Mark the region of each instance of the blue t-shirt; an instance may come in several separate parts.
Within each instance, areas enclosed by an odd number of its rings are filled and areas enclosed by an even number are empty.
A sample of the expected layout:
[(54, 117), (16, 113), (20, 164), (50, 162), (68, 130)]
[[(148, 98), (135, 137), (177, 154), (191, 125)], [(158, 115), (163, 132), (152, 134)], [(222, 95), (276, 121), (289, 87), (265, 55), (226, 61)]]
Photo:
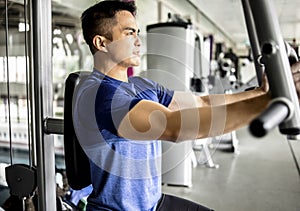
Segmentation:
[(161, 196), (161, 141), (151, 141), (130, 140), (122, 138), (117, 135), (117, 129), (122, 119), (136, 104), (142, 100), (149, 100), (157, 102), (167, 107), (172, 100), (173, 92), (150, 80), (137, 77), (130, 77), (128, 83), (120, 81), (104, 75), (98, 71), (94, 70), (88, 78), (78, 85), (78, 88), (74, 95), (73, 112), (74, 127), (79, 141), (90, 160), (93, 190), (88, 199), (88, 203), (87, 210), (121, 210), (132, 211), (155, 210), (157, 203)]

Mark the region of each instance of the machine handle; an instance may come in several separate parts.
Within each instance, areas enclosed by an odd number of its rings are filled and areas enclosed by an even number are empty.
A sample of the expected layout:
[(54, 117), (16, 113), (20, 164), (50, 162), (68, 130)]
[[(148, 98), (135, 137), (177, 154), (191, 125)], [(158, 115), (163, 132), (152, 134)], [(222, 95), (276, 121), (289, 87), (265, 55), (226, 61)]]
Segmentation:
[[(289, 62), (293, 63), (297, 60), (287, 59), (292, 55), (288, 53), (286, 48), (291, 46), (286, 45), (281, 34), (279, 22), (274, 5), (271, 2), (271, 0), (243, 0), (245, 7), (249, 12), (247, 20), (250, 24), (246, 22), (250, 29), (248, 32), (249, 38), (253, 36), (251, 32), (256, 32), (254, 36), (255, 39), (251, 39), (251, 46), (259, 47), (261, 55), (260, 63), (264, 65), (263, 67), (267, 76), (272, 96), (273, 99), (282, 98), (287, 98), (287, 105), (291, 104), (295, 106), (299, 105), (298, 99), (294, 83), (292, 83), (293, 79)], [(279, 127), (280, 133), (288, 135), (295, 135), (300, 134), (300, 109), (293, 109), (293, 112), (289, 111), (290, 118), (287, 117), (284, 121), (276, 121), (280, 123)], [(250, 130), (255, 133), (265, 134), (271, 126), (263, 126), (267, 123), (262, 119), (261, 124), (262, 126), (255, 130)], [(278, 112), (271, 118), (280, 118)], [(272, 121), (272, 125), (276, 125), (276, 123)], [(275, 108), (267, 109), (272, 111)], [(268, 124), (271, 124), (267, 120)], [(255, 123), (251, 124), (255, 126)]]
[(284, 121), (292, 117), (294, 112), (294, 107), (292, 103), (286, 98), (277, 98), (270, 102), (270, 103), (267, 109), (263, 112), (255, 119), (250, 123), (250, 128), (249, 126), (250, 131), (254, 136), (258, 137), (262, 137), (264, 136), (270, 131)]

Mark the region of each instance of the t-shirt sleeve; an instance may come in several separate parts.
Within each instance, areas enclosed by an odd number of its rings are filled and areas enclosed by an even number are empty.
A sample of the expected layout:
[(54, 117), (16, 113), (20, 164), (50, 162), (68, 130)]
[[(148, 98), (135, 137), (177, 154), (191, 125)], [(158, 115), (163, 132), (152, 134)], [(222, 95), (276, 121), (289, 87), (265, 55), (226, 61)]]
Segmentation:
[(174, 91), (167, 88), (156, 82), (146, 78), (143, 78), (137, 77), (135, 82), (141, 86), (144, 87), (145, 92), (149, 91), (151, 93), (152, 90), (155, 94), (158, 100), (158, 104), (159, 103), (167, 107), (170, 103), (173, 97), (174, 93)]
[(132, 91), (133, 89), (121, 87), (122, 86), (128, 86), (125, 84), (118, 86), (113, 86), (102, 83), (99, 88), (97, 94), (95, 104), (95, 113), (98, 126), (100, 130), (104, 129), (108, 130), (112, 133), (117, 134), (117, 129), (123, 119), (130, 110), (137, 104), (142, 100), (152, 100), (157, 102), (167, 107), (170, 103), (173, 97), (174, 91), (168, 89), (153, 81), (145, 79), (140, 78), (134, 80), (134, 85), (137, 89), (136, 91)]
[(159, 101), (159, 103), (163, 104), (164, 106), (168, 107), (169, 103), (170, 104), (174, 94), (174, 91), (166, 88), (163, 86), (157, 83), (156, 84), (156, 88)]
[(102, 88), (98, 90), (96, 98), (95, 107), (95, 111), (96, 119), (98, 126), (99, 130), (105, 129), (109, 131), (114, 134), (117, 134), (117, 130), (122, 120), (125, 116), (136, 104), (142, 100), (142, 99), (135, 97), (119, 91), (119, 89), (110, 89), (112, 88), (107, 89), (107, 87)]

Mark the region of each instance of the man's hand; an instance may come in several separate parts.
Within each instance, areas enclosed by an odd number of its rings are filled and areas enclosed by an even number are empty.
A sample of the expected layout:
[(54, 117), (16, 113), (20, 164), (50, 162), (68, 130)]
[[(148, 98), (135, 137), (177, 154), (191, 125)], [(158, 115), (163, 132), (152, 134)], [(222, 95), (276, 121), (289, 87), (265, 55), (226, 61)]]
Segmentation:
[(300, 101), (300, 62), (296, 62), (298, 63), (294, 63), (291, 67), (293, 78), (296, 90), (298, 97), (299, 103)]
[(260, 87), (262, 91), (267, 92), (265, 93), (269, 92), (269, 85), (266, 73), (264, 73), (262, 78), (262, 82), (261, 87)]

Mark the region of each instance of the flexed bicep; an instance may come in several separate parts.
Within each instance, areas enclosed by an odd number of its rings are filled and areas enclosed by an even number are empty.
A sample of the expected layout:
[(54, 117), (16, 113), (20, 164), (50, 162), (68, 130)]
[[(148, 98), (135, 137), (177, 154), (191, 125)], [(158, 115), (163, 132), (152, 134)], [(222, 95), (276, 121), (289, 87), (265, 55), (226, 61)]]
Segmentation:
[(137, 140), (156, 140), (161, 139), (168, 140), (173, 138), (172, 131), (168, 128), (174, 128), (176, 132), (176, 123), (179, 122), (172, 119), (171, 111), (167, 108), (155, 102), (147, 100), (142, 100), (133, 107), (125, 116), (122, 120), (118, 128), (118, 135), (127, 138)]
[[(173, 111), (155, 102), (146, 100), (142, 100), (131, 109), (122, 120), (118, 128), (118, 135), (125, 138), (136, 140), (165, 140), (175, 142), (195, 139), (199, 137), (206, 136), (210, 130), (211, 109), (210, 107), (196, 108), (181, 109)], [(201, 131), (200, 128), (200, 115), (202, 120)]]

